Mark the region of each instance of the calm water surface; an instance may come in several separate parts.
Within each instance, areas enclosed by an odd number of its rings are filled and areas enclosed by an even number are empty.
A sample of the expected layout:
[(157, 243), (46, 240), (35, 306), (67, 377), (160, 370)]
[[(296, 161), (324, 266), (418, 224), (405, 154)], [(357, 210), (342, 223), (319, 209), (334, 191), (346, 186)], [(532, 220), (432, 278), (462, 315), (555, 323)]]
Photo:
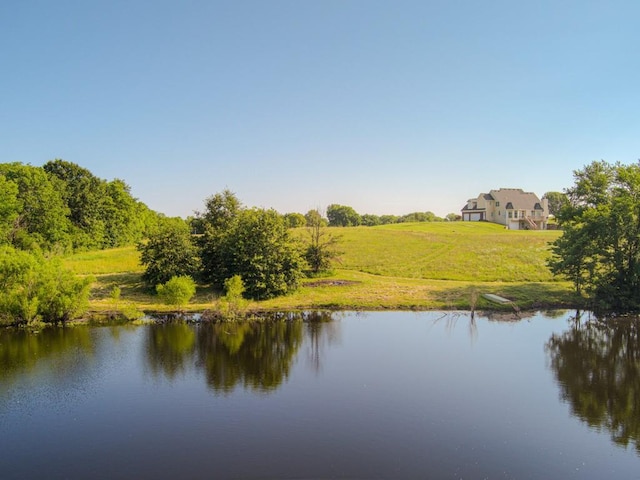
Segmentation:
[(640, 478), (640, 327), (635, 321), (604, 324), (584, 315), (576, 322), (574, 312), (553, 312), (515, 321), (477, 317), (473, 322), (467, 314), (435, 312), (420, 313), (384, 312), (313, 317), (324, 321), (282, 321), (261, 325), (164, 324), (160, 325), (53, 329), (35, 333), (0, 331), (0, 475), (2, 479), (27, 478), (209, 478), (268, 479), (344, 478), (353, 479), (493, 478), (567, 479)]

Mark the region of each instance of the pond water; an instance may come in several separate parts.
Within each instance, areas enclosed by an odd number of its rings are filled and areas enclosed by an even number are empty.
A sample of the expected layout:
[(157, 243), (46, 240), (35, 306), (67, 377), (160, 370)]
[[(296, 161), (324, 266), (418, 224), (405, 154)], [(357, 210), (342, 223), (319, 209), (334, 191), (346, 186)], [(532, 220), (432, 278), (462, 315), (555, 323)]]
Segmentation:
[(82, 326), (44, 330), (37, 334), (9, 330), (0, 332), (0, 474), (3, 479), (46, 478), (191, 478), (276, 479), (343, 478), (351, 479), (502, 478), (640, 478), (640, 327), (634, 320), (605, 323), (575, 312), (539, 313), (523, 319), (477, 317), (455, 312), (306, 314), (305, 321), (283, 319), (265, 324), (226, 325), (171, 323), (137, 326), (99, 327)]

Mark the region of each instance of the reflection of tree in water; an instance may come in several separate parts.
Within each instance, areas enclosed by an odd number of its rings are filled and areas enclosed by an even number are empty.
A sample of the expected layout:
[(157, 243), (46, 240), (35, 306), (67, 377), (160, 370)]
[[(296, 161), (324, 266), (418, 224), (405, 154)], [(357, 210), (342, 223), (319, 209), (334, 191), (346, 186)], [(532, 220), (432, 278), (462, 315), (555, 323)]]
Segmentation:
[(217, 392), (231, 392), (237, 384), (253, 390), (263, 391), (274, 390), (288, 377), (292, 363), (303, 339), (303, 324), (299, 321), (273, 321), (275, 322), (228, 324), (204, 324), (200, 326), (197, 339), (198, 362), (205, 370), (207, 382)]
[(309, 340), (309, 345), (308, 358), (312, 367), (315, 372), (321, 371), (321, 363), (322, 351), (324, 347), (337, 341), (339, 337), (338, 323), (334, 322), (336, 313), (322, 312), (309, 312), (306, 316), (306, 330)]
[(89, 328), (79, 327), (68, 328), (50, 327), (36, 333), (21, 329), (0, 329), (0, 385), (3, 390), (16, 380), (20, 376), (40, 368), (50, 369), (50, 377), (57, 378), (61, 380), (77, 376), (80, 369), (84, 369), (86, 365), (86, 358), (94, 352), (94, 342)]
[[(238, 386), (259, 391), (269, 391), (277, 388), (288, 378), (294, 360), (303, 342), (305, 328), (312, 341), (320, 338), (320, 332), (326, 324), (319, 321), (319, 314), (290, 314), (262, 322), (220, 323), (205, 323), (195, 326), (182, 323), (168, 323), (149, 326), (146, 342), (147, 363), (155, 375), (162, 373), (171, 379), (191, 366), (204, 371), (208, 385), (218, 392), (230, 392)], [(323, 321), (332, 318), (324, 314)]]
[(571, 329), (561, 334), (554, 334), (547, 343), (546, 349), (550, 357), (551, 365), (560, 386), (562, 399), (570, 403), (573, 414), (592, 427), (609, 430), (614, 443), (625, 447), (632, 443), (640, 455), (640, 321), (636, 319), (617, 319), (613, 321), (581, 321), (579, 314)]
[(149, 328), (146, 344), (146, 353), (147, 363), (151, 370), (155, 374), (164, 373), (169, 379), (173, 379), (177, 375), (185, 371), (187, 362), (191, 359), (195, 350), (195, 331), (192, 327), (185, 323), (179, 322), (172, 322), (164, 324), (154, 325)]

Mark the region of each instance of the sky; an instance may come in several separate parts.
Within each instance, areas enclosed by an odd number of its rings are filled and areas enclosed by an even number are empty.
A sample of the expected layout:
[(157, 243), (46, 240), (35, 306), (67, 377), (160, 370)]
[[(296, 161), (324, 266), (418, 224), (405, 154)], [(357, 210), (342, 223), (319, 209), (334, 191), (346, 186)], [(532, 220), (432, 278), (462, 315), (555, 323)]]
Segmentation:
[(542, 195), (548, 191), (560, 191), (573, 185), (573, 172), (596, 160), (629, 164), (640, 159), (640, 1), (540, 0), (525, 2), (509, 0), (314, 0), (3, 0), (0, 4), (0, 162), (19, 162), (38, 166), (57, 158), (78, 164), (104, 180), (124, 179), (134, 196), (159, 213), (185, 217), (203, 209), (205, 198), (229, 188), (246, 205), (299, 213), (333, 204), (349, 205), (359, 213), (400, 215), (417, 211), (431, 211), (441, 216), (459, 212), (468, 199), (497, 188), (520, 188)]

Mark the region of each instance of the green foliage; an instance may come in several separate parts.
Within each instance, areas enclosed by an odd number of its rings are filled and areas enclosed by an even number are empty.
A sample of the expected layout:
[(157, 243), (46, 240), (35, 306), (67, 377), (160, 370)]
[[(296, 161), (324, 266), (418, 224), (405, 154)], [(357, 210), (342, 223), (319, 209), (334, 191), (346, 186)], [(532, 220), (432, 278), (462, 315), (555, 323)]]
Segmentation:
[(351, 207), (336, 204), (332, 204), (327, 207), (327, 217), (329, 221), (329, 226), (339, 226), (344, 227), (360, 225), (361, 221), (360, 215)]
[(189, 226), (180, 219), (165, 219), (154, 233), (144, 242), (139, 243), (137, 247), (141, 254), (141, 262), (146, 268), (142, 278), (150, 285), (157, 285), (165, 282), (175, 276), (181, 276), (185, 275), (192, 276), (196, 274), (200, 266), (199, 252), (191, 237)]
[(337, 259), (340, 254), (336, 248), (338, 242), (338, 238), (328, 232), (328, 230), (320, 220), (321, 216), (315, 216), (315, 223), (310, 224), (307, 228), (309, 235), (309, 241), (305, 253), (305, 259), (309, 267), (311, 274), (314, 275), (330, 270), (332, 261)]
[(548, 205), (549, 213), (554, 216), (558, 217), (561, 213), (562, 209), (569, 206), (569, 199), (565, 193), (551, 191), (545, 193), (543, 197), (548, 200)]
[(20, 248), (30, 249), (36, 246), (48, 250), (67, 250), (70, 246), (71, 240), (70, 233), (72, 229), (68, 218), (69, 210), (65, 203), (61, 193), (63, 189), (60, 182), (49, 177), (42, 168), (18, 163), (0, 164), (0, 174), (18, 187), (17, 200), (20, 207), (11, 228), (10, 236), (13, 244)]
[(568, 202), (559, 213), (558, 220), (563, 229), (563, 235), (552, 244), (553, 255), (548, 264), (554, 274), (563, 276), (572, 281), (577, 292), (586, 294), (592, 301), (594, 308), (622, 312), (640, 310), (640, 164), (625, 165), (619, 164), (612, 165), (599, 160), (574, 173), (575, 185), (567, 190)]
[(240, 274), (245, 284), (247, 296), (256, 299), (262, 299), (284, 294), (296, 289), (302, 270), (302, 261), (298, 246), (290, 237), (283, 217), (274, 210), (239, 208), (240, 202), (230, 193), (215, 196), (207, 203), (215, 208), (213, 212), (206, 212), (201, 216), (205, 221), (205, 232), (201, 240), (201, 252), (204, 278), (211, 281), (215, 287), (221, 290), (226, 279)]
[(245, 290), (245, 287), (241, 275), (234, 275), (224, 281), (224, 285), (225, 297), (228, 300), (232, 300), (241, 299)]
[(92, 277), (77, 278), (67, 270), (63, 269), (58, 259), (48, 260), (38, 254), (19, 251), (9, 247), (0, 247), (0, 322), (5, 323), (28, 324), (41, 320), (47, 322), (61, 322), (76, 318), (86, 310)]
[(322, 215), (319, 209), (313, 209), (308, 211), (305, 215), (306, 226), (309, 227), (314, 225), (318, 225), (327, 226), (328, 222)]
[(302, 227), (306, 225), (307, 221), (304, 215), (297, 213), (288, 213), (284, 215), (284, 217), (286, 223), (289, 228), (293, 228)]
[(220, 299), (219, 310), (223, 317), (227, 320), (236, 318), (244, 308), (246, 303), (243, 297), (245, 290), (244, 282), (239, 274), (224, 280), (224, 289), (225, 295)]
[(167, 281), (166, 283), (157, 285), (156, 290), (159, 296), (165, 304), (181, 307), (187, 304), (195, 294), (196, 290), (196, 285), (194, 280), (188, 276), (176, 276)]
[(18, 187), (14, 182), (7, 180), (4, 176), (0, 174), (0, 245), (4, 244), (9, 242), (9, 235), (14, 227), (15, 223), (18, 218), (19, 213), (21, 209), (21, 205), (18, 199)]
[(207, 198), (205, 202), (205, 213), (198, 213), (198, 216), (202, 221), (206, 227), (217, 230), (223, 230), (229, 227), (242, 209), (242, 204), (233, 192), (227, 189), (223, 191)]
[(0, 244), (8, 241), (18, 248), (26, 250), (42, 250), (50, 252), (64, 252), (70, 250), (85, 250), (130, 245), (141, 239), (157, 220), (157, 214), (131, 196), (129, 187), (121, 179), (107, 182), (96, 177), (89, 171), (70, 162), (58, 159), (46, 163), (43, 167), (11, 163), (0, 164)]

